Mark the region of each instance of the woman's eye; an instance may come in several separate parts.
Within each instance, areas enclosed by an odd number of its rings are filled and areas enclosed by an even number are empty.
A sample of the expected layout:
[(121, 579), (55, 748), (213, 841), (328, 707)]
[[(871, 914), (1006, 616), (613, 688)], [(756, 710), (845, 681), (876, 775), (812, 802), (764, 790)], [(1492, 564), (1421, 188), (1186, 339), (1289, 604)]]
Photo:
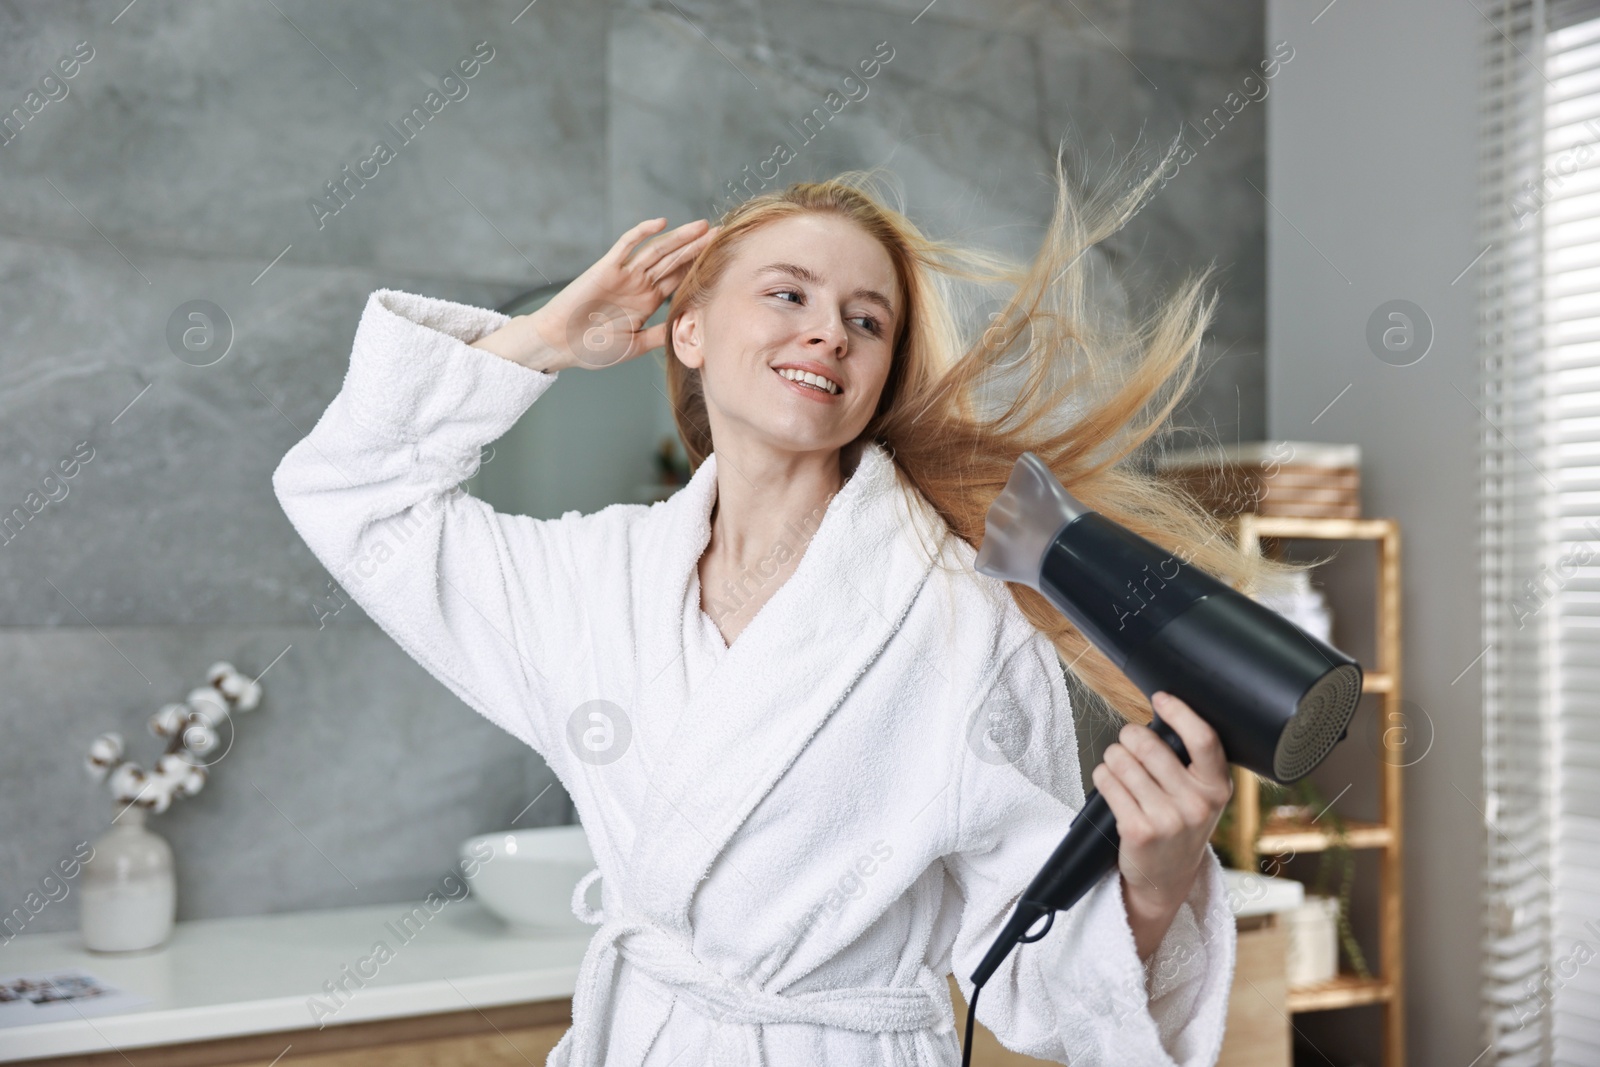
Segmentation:
[[(873, 334), (878, 336), (882, 331), (882, 325), (872, 316), (862, 315), (853, 318), (867, 324), (863, 327)], [(777, 297), (788, 295), (803, 297), (798, 290), (779, 290), (770, 295)]]

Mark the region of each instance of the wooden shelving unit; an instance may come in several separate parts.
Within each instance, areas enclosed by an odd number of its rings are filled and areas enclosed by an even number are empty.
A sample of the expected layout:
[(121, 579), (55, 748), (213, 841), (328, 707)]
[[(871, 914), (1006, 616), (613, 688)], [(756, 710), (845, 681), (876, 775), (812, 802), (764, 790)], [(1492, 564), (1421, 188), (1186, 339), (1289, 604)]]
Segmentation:
[[(1332, 1010), (1371, 1004), (1384, 1006), (1384, 1067), (1405, 1067), (1402, 929), (1402, 752), (1391, 748), (1391, 730), (1378, 731), (1383, 746), (1378, 777), (1379, 822), (1346, 821), (1346, 843), (1349, 848), (1378, 851), (1380, 908), (1379, 958), (1371, 980), (1346, 972), (1327, 983), (1288, 990), (1288, 1006), (1291, 1013)], [(1364, 664), (1363, 692), (1379, 696), (1383, 723), (1402, 723), (1400, 616), (1400, 532), (1395, 519), (1294, 518), (1244, 513), (1236, 516), (1239, 548), (1247, 554), (1258, 551), (1264, 539), (1374, 541), (1377, 548), (1376, 663)], [(1317, 852), (1328, 848), (1334, 835), (1326, 828), (1303, 825), (1260, 824), (1258, 778), (1252, 773), (1235, 766), (1234, 821), (1230, 846), (1235, 859)], [(1359, 727), (1359, 717), (1352, 725), (1352, 735)]]

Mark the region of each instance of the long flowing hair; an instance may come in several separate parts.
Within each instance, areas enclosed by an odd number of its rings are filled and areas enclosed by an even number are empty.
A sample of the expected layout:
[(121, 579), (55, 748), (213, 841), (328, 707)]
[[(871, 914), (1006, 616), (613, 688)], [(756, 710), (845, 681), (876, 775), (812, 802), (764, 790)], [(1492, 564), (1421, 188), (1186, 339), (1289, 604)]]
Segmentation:
[[(881, 243), (897, 275), (901, 308), (888, 377), (872, 418), (844, 456), (875, 439), (891, 453), (900, 483), (919, 492), (953, 534), (976, 548), (983, 540), (986, 514), (1023, 451), (1034, 451), (1075, 498), (1246, 595), (1284, 588), (1306, 566), (1240, 550), (1231, 521), (1212, 514), (1191, 493), (1153, 471), (1146, 443), (1166, 429), (1197, 374), (1200, 344), (1217, 300), (1204, 290), (1213, 265), (1194, 275), (1145, 315), (1109, 313), (1092, 299), (1089, 249), (1121, 228), (1145, 204), (1178, 144), (1138, 180), (1103, 182), (1081, 198), (1070, 192), (1059, 150), (1055, 158), (1056, 202), (1040, 248), (1030, 264), (926, 236), (878, 191), (881, 168), (846, 172), (823, 182), (801, 182), (745, 200), (722, 214), (719, 231), (673, 293), (667, 322), (666, 375), (676, 425), (693, 469), (714, 449), (699, 372), (677, 359), (670, 339), (679, 315), (708, 301), (744, 237), (771, 221), (823, 211), (849, 219)], [(1035, 589), (1007, 582), (1011, 597), (1032, 626), (1049, 638), (1066, 668), (1116, 715), (1147, 724), (1152, 712), (1145, 695)]]

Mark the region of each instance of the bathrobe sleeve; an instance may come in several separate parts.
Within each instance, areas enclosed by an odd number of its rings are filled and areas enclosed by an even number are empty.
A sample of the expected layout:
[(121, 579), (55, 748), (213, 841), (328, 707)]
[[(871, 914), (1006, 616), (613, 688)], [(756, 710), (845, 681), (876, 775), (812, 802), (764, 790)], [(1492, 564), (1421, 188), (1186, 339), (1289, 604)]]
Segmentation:
[[(1140, 962), (1123, 902), (1120, 873), (1114, 867), (1070, 910), (1056, 914), (1052, 928), (1041, 941), (1016, 946), (978, 995), (978, 1018), (1008, 1049), (1075, 1067), (1142, 1065), (1192, 1067), (1213, 1064), (1219, 1054), (1235, 957), (1236, 929), (1216, 855), (1209, 847), (1195, 885), (1160, 946), (1147, 962)], [(1072, 808), (1022, 773), (1027, 761), (978, 759), (972, 746), (963, 746), (955, 850), (943, 857), (959, 914), (950, 959), (964, 997), (972, 998), (971, 976), (996, 938), (1026, 886), (1063, 837), (1083, 797), (1079, 784)], [(1006, 660), (988, 700), (1015, 701), (1020, 709), (1043, 708), (1040, 718), (1058, 727), (1040, 734), (1060, 765), (1077, 772), (1079, 760), (1074, 737), (1059, 726), (1071, 721), (1062, 669), (1051, 644), (1041, 637), (1026, 642)]]
[(548, 679), (568, 655), (564, 633), (574, 603), (568, 536), (575, 511), (557, 521), (503, 514), (457, 488), (479, 468), (481, 448), (501, 436), (557, 378), (469, 345), (509, 319), (498, 312), (391, 290), (372, 292), (359, 322), (344, 383), (312, 430), (288, 451), (273, 474), (273, 489), (293, 527), (350, 596), (410, 655), (474, 710), (551, 759), (561, 738), (546, 712), (555, 700)]

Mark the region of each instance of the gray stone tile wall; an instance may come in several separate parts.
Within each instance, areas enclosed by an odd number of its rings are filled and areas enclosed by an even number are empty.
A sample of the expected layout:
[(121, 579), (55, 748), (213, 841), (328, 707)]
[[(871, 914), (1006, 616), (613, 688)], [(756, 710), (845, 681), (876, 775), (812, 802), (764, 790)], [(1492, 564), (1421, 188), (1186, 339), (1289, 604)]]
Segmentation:
[[(66, 0), (0, 7), (0, 113), (21, 106), (0, 161), (0, 512), (44, 499), (58, 461), (87, 446), (93, 457), (0, 547), (0, 911), (10, 911), (59, 857), (105, 830), (111, 802), (81, 768), (89, 740), (117, 728), (147, 760), (159, 745), (142, 727), (152, 710), (194, 688), (215, 659), (264, 675), (266, 697), (205, 790), (151, 821), (175, 846), (183, 919), (421, 898), (449, 866), (463, 837), (499, 828), (571, 821), (565, 795), (545, 765), (434, 682), (351, 604), (321, 626), (316, 611), (330, 580), (276, 506), (269, 474), (337, 392), (366, 294), (390, 286), (493, 307), (526, 288), (576, 275), (638, 219), (666, 213), (674, 224), (709, 214), (747, 167), (764, 159), (883, 40), (895, 58), (778, 173), (782, 182), (885, 162), (900, 178), (910, 214), (925, 228), (1027, 256), (1050, 206), (1049, 165), (1058, 137), (1072, 136), (1089, 165), (1175, 136), (1182, 121), (1211, 114), (1263, 57), (1260, 2), (1157, 3), (1133, 0), (818, 3), (486, 2), (356, 4)], [(1150, 298), (1212, 258), (1225, 268), (1208, 375), (1191, 418), (1226, 439), (1262, 432), (1263, 226), (1263, 103), (1250, 102), (1208, 140), (1191, 130), (1195, 157), (1104, 251), (1127, 297)], [(670, 426), (656, 355), (624, 375), (557, 388), (536, 409), (540, 431), (492, 461), (515, 509), (545, 517), (633, 497), (651, 475), (649, 448)], [(223, 357), (176, 356), (166, 337), (175, 308), (201, 298), (224, 309), (233, 337)], [(390, 130), (482, 42), (493, 56), (406, 142)], [(372, 154), (377, 138), (390, 138), (395, 156), (336, 202), (325, 187)], [(42, 911), (29, 930), (73, 929), (71, 904)], [(83, 41), (93, 53), (64, 80), (57, 65)]]

